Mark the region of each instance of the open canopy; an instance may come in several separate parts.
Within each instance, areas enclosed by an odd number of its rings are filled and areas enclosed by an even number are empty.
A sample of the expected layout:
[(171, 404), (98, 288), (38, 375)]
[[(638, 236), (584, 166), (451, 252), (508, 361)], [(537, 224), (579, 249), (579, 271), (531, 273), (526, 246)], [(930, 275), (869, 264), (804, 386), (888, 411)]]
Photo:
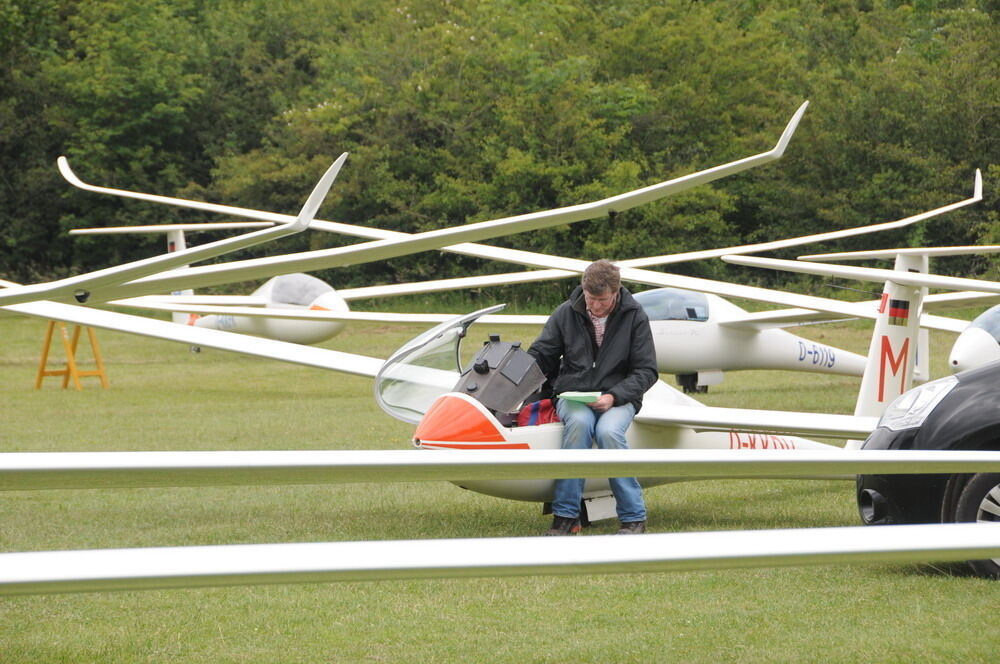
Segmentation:
[(374, 388), (376, 401), (385, 412), (393, 417), (416, 425), (430, 406), (439, 396), (453, 390), (461, 375), (461, 342), (470, 326), (480, 317), (502, 310), (506, 305), (501, 304), (453, 318), (427, 331), (413, 339), (390, 356), (376, 376)]

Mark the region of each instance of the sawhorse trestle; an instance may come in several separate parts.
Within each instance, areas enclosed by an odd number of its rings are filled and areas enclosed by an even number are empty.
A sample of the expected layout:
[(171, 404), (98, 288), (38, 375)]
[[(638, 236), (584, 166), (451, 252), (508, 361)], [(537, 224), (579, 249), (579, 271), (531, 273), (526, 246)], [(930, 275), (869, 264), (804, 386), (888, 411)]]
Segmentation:
[[(94, 330), (90, 326), (86, 328), (97, 370), (80, 371), (76, 359), (76, 353), (81, 332), (83, 326), (75, 325), (71, 339), (65, 323), (58, 321), (49, 321), (43, 344), (39, 367), (35, 382), (35, 389), (40, 389), (44, 378), (48, 376), (63, 376), (62, 388), (66, 390), (71, 379), (76, 390), (82, 390), (81, 377), (88, 377), (95, 376), (99, 378), (102, 388), (108, 388), (109, 384), (100, 350)], [(58, 324), (66, 357), (65, 369), (47, 369), (48, 362), (55, 328)]]

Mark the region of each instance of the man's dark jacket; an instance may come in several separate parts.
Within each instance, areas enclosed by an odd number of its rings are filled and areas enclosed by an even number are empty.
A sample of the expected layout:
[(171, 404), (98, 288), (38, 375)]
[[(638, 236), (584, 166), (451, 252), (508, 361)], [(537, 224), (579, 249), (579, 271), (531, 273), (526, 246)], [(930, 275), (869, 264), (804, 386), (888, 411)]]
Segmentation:
[(552, 313), (541, 333), (528, 350), (551, 383), (556, 394), (566, 391), (599, 391), (612, 394), (615, 407), (631, 402), (639, 411), (643, 395), (658, 379), (654, 345), (647, 315), (625, 287), (620, 288), (618, 302), (607, 318), (602, 346), (598, 349), (593, 325), (587, 312), (582, 287), (578, 285), (568, 299)]

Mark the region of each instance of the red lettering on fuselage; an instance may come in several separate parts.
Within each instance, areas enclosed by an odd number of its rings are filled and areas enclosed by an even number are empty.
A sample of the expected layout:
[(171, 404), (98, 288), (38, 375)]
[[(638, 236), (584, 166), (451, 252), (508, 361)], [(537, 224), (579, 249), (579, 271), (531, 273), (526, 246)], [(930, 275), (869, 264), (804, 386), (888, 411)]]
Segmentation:
[(905, 384), (906, 360), (907, 360), (909, 339), (906, 339), (899, 354), (895, 355), (888, 337), (883, 335), (881, 341), (878, 398), (879, 402), (885, 402), (886, 361), (888, 360), (889, 367), (893, 376), (900, 374), (900, 385), (899, 394), (903, 391)]
[(797, 449), (794, 440), (781, 436), (769, 434), (762, 434), (730, 431), (729, 435), (730, 449)]

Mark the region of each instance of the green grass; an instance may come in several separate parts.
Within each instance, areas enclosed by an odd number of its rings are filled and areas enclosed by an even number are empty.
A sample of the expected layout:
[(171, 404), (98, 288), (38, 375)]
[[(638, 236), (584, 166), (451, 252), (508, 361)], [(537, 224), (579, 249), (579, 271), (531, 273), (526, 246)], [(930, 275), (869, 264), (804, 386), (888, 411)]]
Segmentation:
[[(0, 599), (0, 662), (519, 662), (901, 662), (985, 662), (996, 658), (994, 608), (1000, 601), (1000, 586), (934, 566), (865, 565), (737, 570), (717, 572), (379, 582), (57, 595)], [(5, 451), (246, 449), (405, 448), (412, 428), (383, 415), (373, 403), (371, 381), (210, 351), (194, 355), (182, 346), (99, 332), (113, 387), (102, 391), (91, 378), (83, 392), (62, 391), (53, 377), (41, 391), (31, 390), (44, 326), (40, 321), (0, 318), (0, 393), (3, 399), (0, 446)], [(537, 506), (481, 496), (443, 482), (410, 484), (83, 491), (11, 492), (0, 495), (0, 551), (208, 544), (534, 535), (548, 525)], [(647, 491), (652, 532), (856, 525), (851, 484), (832, 481), (714, 481), (668, 485)], [(714, 405), (850, 412), (857, 379), (790, 373), (732, 373), (704, 399)], [(419, 328), (386, 328), (344, 334), (329, 346), (384, 357)], [(800, 333), (864, 353), (869, 328), (854, 323), (804, 328)], [(941, 375), (950, 335), (934, 336), (936, 375)], [(533, 329), (503, 332), (505, 338), (531, 339)]]

